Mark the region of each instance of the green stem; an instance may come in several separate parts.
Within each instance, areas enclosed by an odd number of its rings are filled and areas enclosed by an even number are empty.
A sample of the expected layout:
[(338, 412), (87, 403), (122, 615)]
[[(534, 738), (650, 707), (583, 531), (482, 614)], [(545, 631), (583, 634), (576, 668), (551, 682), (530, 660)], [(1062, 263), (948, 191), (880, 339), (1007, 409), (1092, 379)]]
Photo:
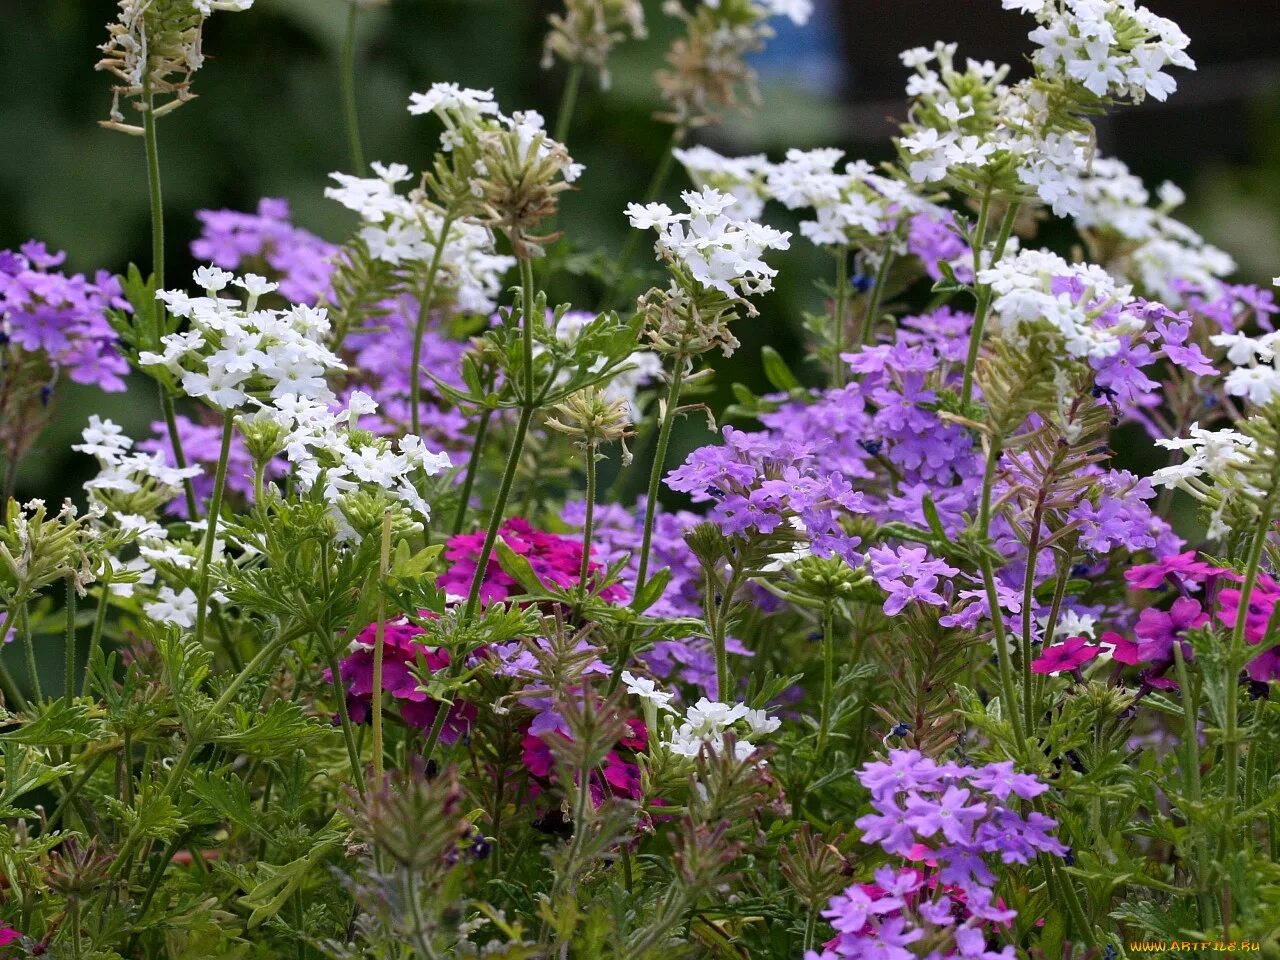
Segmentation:
[[(961, 394), (962, 402), (967, 405), (971, 401), (974, 374), (992, 298), (992, 291), (989, 285), (978, 285), (978, 274), (982, 267), (981, 253), (985, 246), (986, 220), (989, 214), (990, 194), (988, 189), (980, 215), (978, 234), (980, 241), (974, 248), (974, 286), (977, 291), (977, 300), (964, 372)], [(992, 263), (998, 262), (1002, 258), (1013, 228), (1019, 206), (1010, 203), (1002, 221), (993, 254)]]
[(83, 698), (87, 693), (90, 680), (90, 673), (89, 669), (100, 646), (105, 624), (106, 617), (109, 607), (110, 585), (110, 569), (101, 579), (100, 592), (100, 601), (97, 607), (94, 624), (86, 659), (86, 669), (82, 682), (80, 694)]
[(637, 602), (647, 584), (647, 575), (661, 479), (668, 451), (675, 417), (677, 412), (681, 388), (689, 360), (684, 354), (676, 356), (666, 398), (661, 411), (661, 422), (647, 489), (645, 515), (633, 603)]
[(459, 502), (452, 528), (452, 535), (456, 536), (462, 531), (468, 509), (480, 461), (487, 432), (493, 413), (492, 408), (485, 408), (481, 413), (473, 441), (471, 453), (467, 463), (464, 479), (459, 495)]
[(326, 636), (321, 638), (331, 676), (334, 678), (334, 690), (340, 727), (342, 731), (353, 782), (359, 796), (363, 798), (365, 790), (360, 754), (346, 700), (346, 692), (341, 680), (340, 663), (333, 647), (332, 638)]
[(825, 607), (823, 618), (823, 678), (819, 734), (817, 754), (819, 758), (824, 758), (830, 726), (834, 683), (834, 605), (829, 603)]
[(36, 703), (44, 700), (35, 656), (34, 644), (29, 621), (29, 610), (26, 601), (18, 604), (15, 624), (22, 640), (28, 674)]
[(885, 247), (870, 296), (863, 321), (862, 338), (863, 345), (870, 345), (874, 340), (875, 325), (878, 317), (889, 272), (894, 261), (894, 255), (891, 243)]
[(474, 616), (479, 602), (479, 594), (496, 539), (504, 518), (504, 513), (521, 457), (524, 444), (536, 405), (534, 389), (533, 328), (535, 321), (532, 261), (526, 258), (520, 260), (522, 287), (522, 328), (524, 371), (524, 386), (519, 418), (496, 500), (493, 505), (484, 541), (470, 588), (464, 618), (469, 620)]
[(422, 343), (433, 297), (438, 273), (454, 218), (451, 212), (446, 212), (442, 220), (435, 248), (425, 281), (416, 321), (411, 363), (410, 398), (411, 412), (411, 434), (418, 437), (421, 433), (420, 412), (421, 379), (422, 373), (420, 368)]
[(727, 702), (731, 688), (727, 652), (727, 636), (728, 620), (733, 598), (739, 585), (738, 572), (734, 570), (724, 588), (712, 627), (712, 637), (717, 679), (717, 698)]
[(555, 141), (564, 144), (570, 128), (582, 80), (583, 66), (581, 62), (574, 62), (570, 66), (557, 115), (557, 120), (553, 137)]
[(76, 622), (77, 596), (74, 577), (69, 575), (66, 579), (65, 627), (65, 697), (68, 703), (75, 697), (76, 631)]
[(206, 521), (206, 528), (203, 549), (198, 576), (198, 604), (195, 631), (196, 645), (202, 645), (205, 637), (209, 603), (209, 570), (212, 560), (225, 485), (231, 442), (234, 426), (234, 413), (229, 410), (224, 413), (221, 446)]
[[(1198, 736), (1198, 703), (1189, 681), (1181, 642), (1174, 642), (1173, 649), (1176, 673), (1182, 693), (1184, 716), (1183, 742), (1185, 755), (1183, 759), (1184, 789), (1191, 804), (1198, 807), (1202, 799), (1202, 792)], [(1198, 906), (1202, 929), (1208, 929), (1210, 913), (1201, 876), (1201, 869), (1210, 863), (1206, 844), (1202, 836), (1196, 836), (1196, 854), (1190, 866), (1196, 882)]]
[(989, 616), (997, 649), (997, 658), (1002, 695), (1002, 715), (1008, 718), (1019, 750), (1025, 753), (1026, 741), (1021, 720), (1018, 715), (1006, 630), (1001, 609), (989, 544), (992, 493), (996, 468), (1000, 453), (998, 438), (992, 438), (989, 443), (983, 482), (978, 529), (980, 563), (989, 609)]
[(437, 701), (437, 711), (423, 748), (423, 763), (428, 762), (434, 751), (451, 708), (450, 704)]
[(363, 175), (365, 168), (360, 132), (355, 87), (355, 60), (357, 25), (359, 10), (359, 4), (351, 2), (349, 11), (342, 55), (341, 74), (341, 86), (346, 130), (353, 171), (356, 175)]
[[(1272, 488), (1262, 506), (1255, 533), (1250, 545), (1227, 662), (1230, 672), (1227, 682), (1223, 736), (1224, 772), (1224, 797), (1226, 809), (1223, 826), (1222, 845), (1228, 853), (1233, 849), (1236, 817), (1238, 813), (1239, 689), (1238, 671), (1244, 662), (1245, 635), (1250, 602), (1260, 572), (1261, 560), (1280, 487), (1273, 481)], [(1231, 924), (1232, 892), (1230, 881), (1224, 877), (1223, 922), (1224, 936)]]
[(595, 443), (585, 444), (586, 463), (586, 491), (585, 514), (582, 537), (582, 554), (579, 573), (578, 596), (584, 599), (587, 593), (590, 568), (590, 559), (594, 522), (597, 478), (596, 447)]
[(43, 829), (46, 834), (52, 833), (62, 816), (82, 789), (111, 754), (104, 751), (95, 757), (81, 775), (70, 787), (44, 825)]
[(833, 382), (836, 387), (843, 387), (846, 382), (846, 372), (841, 356), (844, 350), (847, 320), (847, 310), (849, 295), (849, 269), (848, 265), (849, 253), (848, 247), (842, 246), (836, 256), (836, 278), (833, 326), (831, 338), (833, 351), (832, 368)]
[[(163, 216), (163, 197), (153, 99), (150, 92), (149, 81), (145, 81), (143, 119), (144, 143), (146, 156), (152, 242), (152, 264), (153, 278), (157, 289), (165, 289), (165, 234)], [(187, 462), (178, 430), (173, 400), (162, 383), (158, 385), (160, 403), (169, 435), (175, 466), (179, 469), (186, 469)], [(183, 478), (183, 489), (189, 518), (193, 520), (198, 516), (198, 506), (191, 478)], [(153, 349), (161, 350), (160, 340), (165, 326), (163, 305), (157, 300), (152, 307), (156, 312)]]
[(372, 721), (373, 767), (375, 778), (378, 784), (382, 784), (384, 757), (383, 726), (383, 683), (385, 624), (385, 595), (382, 588), (387, 579), (390, 561), (390, 542), (392, 517), (389, 507), (384, 513), (382, 525), (377, 608), (377, 625), (375, 635), (372, 686)]

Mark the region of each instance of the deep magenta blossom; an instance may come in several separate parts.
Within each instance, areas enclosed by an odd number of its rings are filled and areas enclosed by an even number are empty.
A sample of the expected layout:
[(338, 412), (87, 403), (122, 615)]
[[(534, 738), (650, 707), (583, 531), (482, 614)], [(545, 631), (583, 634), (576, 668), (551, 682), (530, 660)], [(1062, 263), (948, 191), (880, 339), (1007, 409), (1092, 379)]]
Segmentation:
[(1039, 657), (1032, 662), (1030, 668), (1033, 672), (1046, 675), (1053, 675), (1063, 672), (1074, 671), (1103, 652), (1103, 647), (1090, 644), (1084, 636), (1069, 637), (1062, 643), (1053, 645), (1044, 649)]

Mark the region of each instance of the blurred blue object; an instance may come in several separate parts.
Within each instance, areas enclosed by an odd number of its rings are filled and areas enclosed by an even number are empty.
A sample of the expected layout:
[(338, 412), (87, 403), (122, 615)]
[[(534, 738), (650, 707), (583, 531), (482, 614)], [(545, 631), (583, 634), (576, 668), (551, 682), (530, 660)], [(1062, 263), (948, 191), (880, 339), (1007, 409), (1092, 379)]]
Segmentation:
[(841, 91), (844, 81), (844, 67), (840, 43), (840, 27), (836, 14), (836, 0), (814, 0), (814, 12), (808, 23), (801, 28), (785, 17), (776, 17), (769, 24), (778, 34), (768, 42), (766, 49), (752, 58), (752, 65), (766, 81), (785, 83), (814, 93), (834, 95)]

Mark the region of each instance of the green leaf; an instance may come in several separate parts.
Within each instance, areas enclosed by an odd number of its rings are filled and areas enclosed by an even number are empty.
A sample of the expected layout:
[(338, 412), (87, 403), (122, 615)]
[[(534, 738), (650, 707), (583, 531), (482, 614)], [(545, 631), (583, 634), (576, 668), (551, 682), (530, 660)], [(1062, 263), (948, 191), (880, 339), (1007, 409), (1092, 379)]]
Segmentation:
[(641, 613), (649, 608), (661, 598), (671, 579), (671, 570), (667, 568), (662, 568), (650, 578), (646, 584), (638, 591), (632, 606), (637, 613)]
[(776, 349), (767, 345), (761, 348), (761, 357), (766, 377), (777, 390), (789, 393), (794, 390), (800, 389), (802, 385), (792, 373), (786, 363)]
[(495, 541), (495, 550), (499, 559), (499, 563), (503, 571), (514, 578), (528, 594), (539, 595), (545, 592), (546, 588), (534, 571), (527, 558), (514, 552), (505, 542), (501, 536)]

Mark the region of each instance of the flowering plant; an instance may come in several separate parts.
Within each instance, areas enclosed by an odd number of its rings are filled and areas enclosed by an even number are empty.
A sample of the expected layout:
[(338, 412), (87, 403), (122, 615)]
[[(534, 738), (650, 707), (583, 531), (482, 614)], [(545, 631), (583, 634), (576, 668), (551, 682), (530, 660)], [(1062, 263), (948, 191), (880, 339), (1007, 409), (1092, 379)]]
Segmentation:
[[(559, 272), (585, 260), (560, 200), (593, 180), (571, 154), (574, 108), (586, 69), (604, 85), (614, 48), (646, 36), (645, 7), (634, 0), (568, 0), (550, 17), (545, 56), (568, 66), (554, 133), (535, 111), (504, 112), (493, 92), (442, 81), (404, 99), (440, 136), (415, 164), (364, 162), (351, 60), (343, 74), (350, 166), (314, 188), (353, 216), (348, 235), (324, 239), (293, 223), (287, 202), (265, 198), (254, 211), (200, 211), (192, 291), (165, 276), (159, 119), (192, 99), (206, 22), (217, 12), (257, 15), (251, 0), (121, 0), (98, 66), (115, 77), (108, 128), (141, 137), (152, 198), (153, 264), (87, 278), (35, 241), (0, 258), (0, 958), (624, 958), (693, 957), (1090, 960), (1123, 956), (1132, 941), (1243, 942), (1280, 952), (1280, 720), (1269, 696), (1280, 675), (1280, 343), (1271, 291), (1229, 282), (1231, 259), (1176, 219), (1177, 187), (1149, 191), (1119, 160), (1097, 155), (1093, 116), (1175, 93), (1178, 71), (1194, 68), (1182, 30), (1131, 0), (1002, 0), (1030, 17), (1027, 77), (940, 43), (903, 53), (909, 99), (891, 162), (878, 167), (827, 148), (729, 158), (687, 139), (755, 96), (749, 55), (771, 40), (775, 16), (806, 23), (809, 0), (671, 0), (677, 35), (656, 78), (673, 141), (647, 198), (610, 214), (635, 228), (585, 311), (550, 299)], [(800, 211), (798, 248), (836, 271), (820, 310), (804, 321), (822, 383), (808, 387), (771, 347), (760, 358), (774, 392), (711, 408), (712, 354), (741, 350), (737, 331), (767, 322), (788, 211)], [(65, 379), (106, 391), (137, 390), (154, 434), (137, 438), (96, 412), (72, 449), (97, 471), (63, 506), (11, 497)], [(1036, 233), (1051, 216), (1071, 221), (1081, 241), (1069, 259)], [(711, 441), (682, 448), (676, 424), (694, 412), (710, 421)], [(690, 176), (679, 207), (660, 199), (673, 163)], [(1125, 456), (1115, 436), (1141, 437), (1156, 470)], [(1183, 497), (1204, 514), (1196, 533), (1172, 522)]]

